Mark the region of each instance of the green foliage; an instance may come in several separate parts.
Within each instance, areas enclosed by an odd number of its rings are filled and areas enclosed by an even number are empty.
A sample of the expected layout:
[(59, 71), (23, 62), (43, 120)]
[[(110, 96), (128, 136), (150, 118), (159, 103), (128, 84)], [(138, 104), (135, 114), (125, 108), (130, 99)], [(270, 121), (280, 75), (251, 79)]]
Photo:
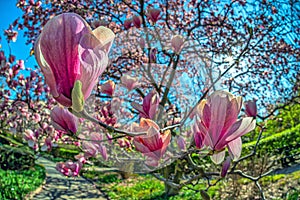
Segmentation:
[(45, 169), (41, 166), (37, 165), (32, 168), (28, 170), (15, 171), (11, 170), (4, 170), (0, 169), (0, 199), (24, 199), (26, 195), (32, 191), (33, 191), (42, 184), (45, 178)]
[[(121, 179), (119, 174), (115, 173), (105, 174), (90, 170), (82, 174), (87, 178), (97, 180), (97, 184), (106, 192), (110, 199), (130, 199), (137, 200), (141, 199), (146, 200), (154, 199), (158, 200), (162, 199), (166, 199), (165, 193), (164, 184), (163, 182), (158, 180), (150, 175), (133, 175), (127, 179)], [(167, 199), (174, 200), (189, 199), (194, 200), (202, 199), (199, 191), (205, 189), (206, 186), (204, 182), (200, 184), (196, 185), (189, 188), (183, 187), (179, 194), (179, 195), (168, 197)], [(209, 189), (208, 194), (212, 197), (216, 194), (219, 187), (217, 186)]]
[(33, 166), (35, 161), (34, 156), (34, 154), (25, 147), (14, 147), (7, 145), (4, 145), (0, 146), (0, 168), (5, 170), (9, 169), (13, 170), (28, 169)]
[[(259, 122), (265, 124), (266, 128), (266, 129), (263, 133), (262, 137), (265, 138), (281, 132), (287, 129), (293, 128), (294, 127), (300, 124), (300, 104), (291, 104), (293, 105), (286, 106), (278, 111), (277, 115), (272, 117), (264, 122)], [(253, 131), (247, 134), (242, 137), (244, 143), (245, 143), (257, 140), (259, 132), (258, 128)]]
[(69, 145), (65, 145), (57, 148), (53, 148), (51, 152), (51, 153), (54, 157), (58, 157), (60, 158), (74, 160), (74, 156), (78, 155), (80, 152), (77, 148)]
[(274, 119), (270, 120), (268, 120), (266, 124), (267, 126), (267, 134), (264, 135), (271, 135), (275, 133), (281, 132), (287, 129), (289, 129), (298, 125), (299, 123), (300, 125), (300, 104), (294, 104), (290, 106), (285, 106), (285, 108), (284, 109), (280, 109), (278, 114)]
[[(298, 125), (294, 127), (281, 132), (270, 136), (260, 140), (257, 150), (258, 155), (263, 154), (265, 154), (276, 155), (281, 153), (276, 151), (276, 150), (283, 147), (293, 145), (300, 143), (300, 124), (298, 124)], [(256, 143), (256, 141), (252, 141), (254, 142), (247, 143), (243, 145), (243, 149), (242, 153), (246, 155), (250, 153)], [(294, 149), (295, 152), (289, 152), (289, 154), (298, 153), (300, 153), (300, 149), (298, 148), (299, 149)]]

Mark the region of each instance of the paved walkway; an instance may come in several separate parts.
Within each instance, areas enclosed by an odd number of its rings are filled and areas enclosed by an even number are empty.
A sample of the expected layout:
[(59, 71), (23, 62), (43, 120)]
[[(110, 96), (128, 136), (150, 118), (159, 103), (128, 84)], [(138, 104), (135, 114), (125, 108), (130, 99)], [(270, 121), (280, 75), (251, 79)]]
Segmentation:
[(42, 187), (41, 191), (34, 195), (31, 199), (36, 200), (54, 200), (58, 199), (61, 200), (78, 199), (76, 200), (84, 199), (88, 199), (93, 200), (91, 199), (103, 200), (107, 199), (93, 184), (93, 183), (82, 177), (70, 178), (64, 176), (57, 172), (55, 168), (56, 164), (42, 157), (37, 160), (37, 163), (43, 165), (46, 169), (46, 178), (45, 183)]

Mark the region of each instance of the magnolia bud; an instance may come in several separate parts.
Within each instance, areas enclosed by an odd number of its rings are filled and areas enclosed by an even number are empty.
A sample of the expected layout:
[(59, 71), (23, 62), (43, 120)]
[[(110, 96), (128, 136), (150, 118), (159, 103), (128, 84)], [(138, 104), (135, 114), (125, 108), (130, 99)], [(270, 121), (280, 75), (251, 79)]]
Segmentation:
[(104, 83), (101, 87), (101, 92), (110, 96), (112, 96), (114, 92), (115, 88), (115, 83), (113, 81), (109, 80), (108, 81)]
[(250, 117), (256, 117), (257, 113), (257, 111), (256, 100), (251, 100), (253, 101), (247, 101), (243, 104), (245, 104), (245, 109), (246, 107), (245, 113)]
[(126, 19), (124, 22), (124, 27), (126, 30), (130, 28), (132, 23), (132, 19)]
[(140, 28), (142, 23), (142, 18), (139, 16), (133, 16), (133, 20), (132, 18), (133, 22), (133, 23), (136, 28)]
[(225, 177), (227, 173), (231, 163), (231, 159), (229, 155), (225, 161), (224, 161), (221, 172), (221, 177), (225, 178), (223, 177)]
[(174, 49), (174, 52), (178, 54), (181, 50), (184, 43), (184, 39), (183, 37), (179, 35), (175, 35), (171, 40), (171, 44), (173, 49)]
[(84, 107), (84, 97), (82, 91), (82, 85), (81, 81), (77, 80), (74, 85), (74, 86), (72, 90), (72, 109), (77, 112), (79, 113), (79, 112), (83, 111)]

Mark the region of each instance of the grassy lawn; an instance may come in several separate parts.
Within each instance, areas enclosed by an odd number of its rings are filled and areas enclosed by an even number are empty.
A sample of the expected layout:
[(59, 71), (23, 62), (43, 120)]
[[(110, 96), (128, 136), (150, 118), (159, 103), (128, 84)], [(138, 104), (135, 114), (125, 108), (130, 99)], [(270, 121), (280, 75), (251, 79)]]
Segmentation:
[(45, 171), (44, 167), (37, 165), (34, 166), (34, 167), (28, 170), (24, 170), (20, 171), (16, 170), (4, 170), (0, 169), (0, 199), (24, 199), (26, 195), (40, 186), (43, 182), (45, 178)]
[[(101, 189), (108, 195), (110, 199), (131, 199), (135, 200), (140, 199), (146, 200), (155, 199), (159, 200), (162, 199), (166, 199), (164, 195), (164, 183), (149, 175), (132, 175), (130, 178), (123, 180), (119, 174), (115, 173), (110, 173), (104, 174), (91, 171), (83, 174), (86, 177), (94, 180)], [(300, 196), (300, 171), (295, 172), (287, 175), (281, 174), (265, 177), (260, 180), (260, 182), (263, 188), (267, 199), (280, 199), (297, 200)], [(234, 177), (229, 176), (226, 180), (217, 184), (215, 187), (211, 187), (208, 191), (208, 193), (212, 199), (241, 199), (254, 198), (259, 196), (253, 183), (247, 179), (237, 179), (234, 184), (233, 181)], [(179, 195), (167, 198), (167, 199), (173, 200), (186, 199), (201, 199), (200, 193), (198, 191), (205, 188), (204, 183), (187, 188), (186, 186), (180, 191)], [(236, 195), (240, 195), (240, 197), (234, 196)]]

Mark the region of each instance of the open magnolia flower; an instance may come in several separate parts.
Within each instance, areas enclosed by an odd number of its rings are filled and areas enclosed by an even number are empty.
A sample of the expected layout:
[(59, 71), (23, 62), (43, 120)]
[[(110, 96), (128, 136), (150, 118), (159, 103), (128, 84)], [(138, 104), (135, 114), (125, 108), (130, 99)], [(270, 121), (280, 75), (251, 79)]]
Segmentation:
[(142, 153), (147, 157), (146, 164), (150, 166), (157, 166), (159, 161), (162, 157), (166, 151), (171, 139), (171, 134), (169, 130), (164, 132), (165, 133), (160, 133), (160, 129), (158, 125), (153, 121), (149, 119), (141, 118), (139, 127), (135, 127), (134, 129), (137, 133), (138, 132), (146, 131), (147, 133), (148, 134), (134, 137), (134, 141), (133, 142), (135, 146), (136, 150)]
[(65, 13), (52, 18), (52, 19), (47, 22), (35, 44), (35, 57), (45, 77), (46, 82), (50, 88), (50, 92), (57, 101), (64, 106), (71, 107), (73, 103), (72, 100), (72, 91), (76, 82), (80, 81), (80, 89), (85, 101), (88, 98), (99, 77), (108, 65), (108, 54), (115, 36), (113, 32), (109, 29), (101, 26), (92, 31), (87, 22), (78, 15), (74, 13)]
[(134, 108), (139, 111), (139, 116), (142, 118), (154, 119), (156, 113), (158, 109), (159, 103), (159, 96), (157, 92), (153, 90), (153, 91), (148, 94), (148, 95), (144, 97), (142, 106), (134, 102), (132, 104), (133, 108)]
[(251, 131), (255, 128), (256, 123), (255, 119), (251, 117), (246, 117), (238, 120), (238, 116), (242, 105), (242, 97), (236, 97), (230, 93), (223, 91), (216, 91), (210, 95), (207, 100), (202, 100), (197, 109), (197, 113), (200, 119), (197, 118), (193, 128), (196, 147), (201, 148), (204, 146), (208, 147), (214, 151), (214, 155), (211, 157), (214, 162), (218, 164), (224, 160), (225, 152), (224, 150), (227, 146), (229, 153), (233, 160), (239, 159), (241, 153), (242, 147), (242, 141), (240, 137), (245, 134)]

